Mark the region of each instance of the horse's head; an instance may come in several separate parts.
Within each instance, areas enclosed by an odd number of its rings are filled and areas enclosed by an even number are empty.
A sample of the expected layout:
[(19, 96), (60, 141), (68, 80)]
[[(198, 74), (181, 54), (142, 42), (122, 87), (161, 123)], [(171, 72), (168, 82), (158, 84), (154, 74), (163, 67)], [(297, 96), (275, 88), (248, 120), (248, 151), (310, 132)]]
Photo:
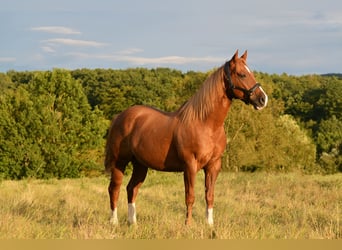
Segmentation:
[(237, 50), (236, 52), (230, 61), (226, 62), (224, 66), (225, 79), (225, 83), (226, 91), (228, 98), (233, 99), (233, 98), (242, 100), (247, 104), (252, 104), (256, 110), (260, 110), (266, 107), (268, 101), (268, 97), (264, 91), (261, 87), (256, 81), (252, 71), (248, 67), (246, 63), (247, 59), (247, 51), (239, 58)]

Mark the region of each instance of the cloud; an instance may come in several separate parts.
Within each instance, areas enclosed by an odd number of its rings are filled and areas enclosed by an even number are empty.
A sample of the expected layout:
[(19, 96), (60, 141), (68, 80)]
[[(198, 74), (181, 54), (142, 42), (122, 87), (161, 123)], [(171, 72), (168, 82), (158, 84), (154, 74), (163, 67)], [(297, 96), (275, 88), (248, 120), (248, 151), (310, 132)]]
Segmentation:
[(190, 63), (198, 64), (203, 63), (211, 63), (215, 64), (224, 62), (224, 58), (214, 57), (190, 57), (176, 56), (154, 57), (140, 57), (122, 54), (122, 50), (119, 54), (106, 55), (100, 54), (74, 53), (68, 53), (68, 55), (74, 58), (79, 59), (96, 59), (109, 61), (114, 62), (128, 63), (134, 65), (156, 65), (154, 66), (163, 65), (182, 65)]
[(76, 30), (71, 29), (71, 28), (60, 26), (42, 26), (38, 27), (32, 27), (31, 30), (35, 31), (39, 31), (44, 32), (57, 34), (72, 35), (81, 34), (81, 32)]
[(65, 38), (53, 38), (55, 39), (51, 39), (43, 40), (42, 42), (47, 44), (54, 45), (65, 45), (70, 46), (87, 47), (102, 47), (107, 45), (109, 44), (94, 41), (82, 40), (71, 39)]
[(110, 57), (109, 59), (121, 61), (125, 61), (133, 64), (140, 65), (145, 65), (149, 64), (156, 65), (166, 65), (170, 64), (177, 65), (181, 65), (189, 63), (212, 63), (223, 62), (222, 58), (212, 57), (192, 57), (174, 56), (156, 57), (152, 58), (148, 57), (137, 57), (131, 56), (121, 57), (117, 57), (113, 56), (115, 57)]
[(12, 57), (0, 57), (0, 63), (8, 63), (16, 61), (16, 58)]
[(118, 52), (118, 54), (125, 55), (129, 55), (141, 52), (145, 51), (144, 50), (139, 48), (129, 48)]
[(54, 53), (57, 51), (55, 49), (49, 46), (43, 46), (42, 49), (44, 52), (50, 53)]

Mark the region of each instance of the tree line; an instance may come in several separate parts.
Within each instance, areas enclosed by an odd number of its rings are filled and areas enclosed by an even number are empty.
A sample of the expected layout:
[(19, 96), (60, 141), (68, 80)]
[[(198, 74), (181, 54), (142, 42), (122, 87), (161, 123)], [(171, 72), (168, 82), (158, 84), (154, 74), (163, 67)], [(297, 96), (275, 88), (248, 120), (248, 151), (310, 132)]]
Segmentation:
[[(167, 68), (146, 69), (141, 68), (123, 70), (103, 69), (85, 69), (71, 70), (55, 69), (51, 71), (9, 71), (0, 75), (0, 179), (45, 178), (59, 178), (95, 175), (102, 173), (104, 144), (109, 123), (113, 116), (132, 105), (141, 104), (152, 106), (167, 111), (174, 111), (193, 95), (211, 72), (183, 72)], [(234, 101), (225, 123), (225, 128), (227, 135), (227, 146), (223, 159), (223, 169), (230, 171), (299, 171), (305, 173), (331, 173), (342, 172), (341, 142), (342, 80), (335, 76), (322, 76), (316, 75), (292, 76), (285, 74), (280, 75), (255, 72), (256, 77), (270, 97), (268, 108), (258, 112), (239, 101)]]

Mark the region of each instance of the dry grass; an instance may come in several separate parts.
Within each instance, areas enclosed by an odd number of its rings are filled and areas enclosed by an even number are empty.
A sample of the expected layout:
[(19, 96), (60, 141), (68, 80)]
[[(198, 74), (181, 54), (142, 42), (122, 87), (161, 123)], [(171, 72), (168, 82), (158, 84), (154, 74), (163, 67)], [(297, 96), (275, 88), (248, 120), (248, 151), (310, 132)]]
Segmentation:
[[(205, 224), (203, 174), (199, 173), (197, 178), (196, 197), (194, 212), (194, 223), (188, 227), (184, 226), (185, 212), (183, 179), (181, 174), (151, 172), (141, 189), (137, 200), (138, 226), (134, 227), (127, 226), (126, 209), (127, 209), (125, 188), (123, 185), (120, 199), (119, 216), (120, 226), (116, 227), (109, 226), (109, 205), (107, 191), (108, 179), (104, 177), (87, 179), (3, 181), (0, 184), (0, 239), (101, 239), (108, 238), (131, 239), (206, 239), (210, 238), (225, 239), (310, 239), (314, 238), (335, 239), (342, 239), (341, 221), (342, 217), (342, 175), (320, 176), (305, 176), (297, 174), (269, 174), (265, 173), (249, 174), (221, 173), (216, 186), (216, 199), (214, 212), (215, 226), (211, 229)], [(129, 181), (127, 176), (124, 184)]]

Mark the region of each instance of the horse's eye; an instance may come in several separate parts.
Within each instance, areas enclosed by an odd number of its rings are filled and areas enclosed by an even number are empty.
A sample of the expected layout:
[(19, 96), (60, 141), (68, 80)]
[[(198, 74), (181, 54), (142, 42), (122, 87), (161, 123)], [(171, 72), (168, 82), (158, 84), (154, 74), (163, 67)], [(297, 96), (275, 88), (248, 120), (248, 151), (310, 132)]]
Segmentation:
[(243, 79), (244, 77), (245, 79), (246, 75), (241, 73), (237, 73), (238, 76)]

